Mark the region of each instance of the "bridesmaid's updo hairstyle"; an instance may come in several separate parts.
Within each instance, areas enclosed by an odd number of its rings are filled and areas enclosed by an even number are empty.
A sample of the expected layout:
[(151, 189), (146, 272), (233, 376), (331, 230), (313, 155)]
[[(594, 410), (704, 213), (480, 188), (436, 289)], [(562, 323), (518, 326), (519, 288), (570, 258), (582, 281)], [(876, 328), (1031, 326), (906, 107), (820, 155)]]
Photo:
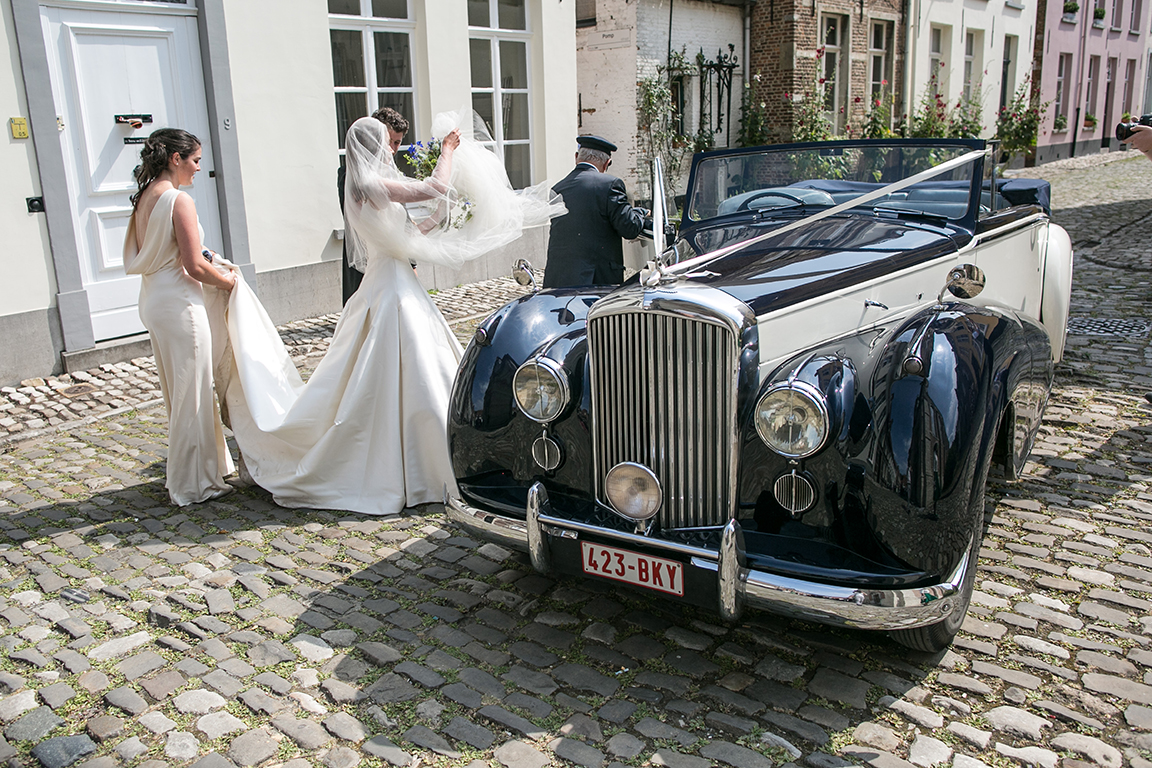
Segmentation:
[(163, 128), (155, 131), (147, 138), (141, 151), (141, 162), (134, 170), (134, 177), (138, 184), (138, 191), (129, 198), (135, 208), (145, 188), (161, 174), (168, 166), (170, 158), (175, 154), (185, 160), (201, 146), (199, 139), (190, 133), (181, 129)]

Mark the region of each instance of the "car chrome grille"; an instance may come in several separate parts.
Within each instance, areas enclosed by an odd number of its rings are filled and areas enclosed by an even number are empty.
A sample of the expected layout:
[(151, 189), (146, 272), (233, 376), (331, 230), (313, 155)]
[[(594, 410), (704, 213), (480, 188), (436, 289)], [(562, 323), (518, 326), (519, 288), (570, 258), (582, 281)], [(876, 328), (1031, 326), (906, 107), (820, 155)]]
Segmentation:
[(735, 432), (737, 345), (732, 331), (722, 324), (648, 311), (614, 313), (588, 320), (588, 328), (597, 498), (605, 504), (604, 479), (609, 469), (624, 460), (643, 464), (654, 471), (663, 487), (663, 503), (657, 520), (663, 529), (723, 525), (731, 518), (735, 495)]

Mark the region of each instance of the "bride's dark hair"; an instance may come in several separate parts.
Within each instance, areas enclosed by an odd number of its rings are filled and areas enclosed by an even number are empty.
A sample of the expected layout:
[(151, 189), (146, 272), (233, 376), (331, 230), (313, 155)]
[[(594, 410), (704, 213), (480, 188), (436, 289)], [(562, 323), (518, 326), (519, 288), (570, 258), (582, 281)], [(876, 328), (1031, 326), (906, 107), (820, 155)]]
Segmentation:
[(147, 186), (159, 176), (168, 166), (169, 160), (175, 153), (185, 160), (202, 145), (199, 139), (185, 130), (172, 128), (163, 128), (155, 131), (147, 138), (141, 151), (141, 162), (134, 170), (133, 175), (138, 184), (138, 191), (129, 198), (134, 209)]

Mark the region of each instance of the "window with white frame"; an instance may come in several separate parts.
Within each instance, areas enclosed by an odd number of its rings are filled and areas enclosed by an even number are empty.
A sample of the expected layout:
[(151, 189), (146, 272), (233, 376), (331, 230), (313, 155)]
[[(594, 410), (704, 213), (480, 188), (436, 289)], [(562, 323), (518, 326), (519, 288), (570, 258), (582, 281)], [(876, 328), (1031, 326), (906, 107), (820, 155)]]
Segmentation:
[(825, 110), (833, 124), (838, 129), (843, 126), (845, 118), (843, 107), (846, 101), (847, 78), (845, 72), (846, 60), (844, 46), (846, 41), (847, 21), (846, 16), (826, 14), (822, 16), (821, 24), (824, 53), (821, 74), (824, 81), (825, 97)]
[(1088, 77), (1086, 87), (1086, 101), (1084, 109), (1085, 114), (1096, 114), (1098, 95), (1101, 57), (1098, 55), (1094, 55), (1089, 58)]
[(1019, 37), (1012, 35), (1005, 35), (1003, 52), (1000, 95), (999, 100), (999, 107), (1003, 108), (1007, 105), (1011, 85), (1015, 80), (1016, 55)]
[(1136, 59), (1131, 58), (1126, 61), (1123, 90), (1123, 98), (1122, 111), (1131, 114), (1133, 106), (1133, 95), (1136, 73)]
[(1139, 33), (1139, 23), (1142, 11), (1142, 0), (1133, 0), (1129, 22), (1129, 31), (1133, 33)]
[(890, 66), (891, 60), (890, 47), (892, 40), (892, 22), (877, 20), (871, 22), (869, 41), (869, 90), (870, 96), (873, 100), (883, 98), (888, 91), (888, 84), (891, 80), (890, 73)]
[(328, 0), (329, 21), (336, 106), (338, 142), (342, 154), (345, 146), (345, 134), (352, 122), (386, 106), (393, 108), (413, 122), (415, 117), (411, 36), (415, 25), (406, 0)]
[(513, 188), (524, 188), (532, 183), (531, 153), (529, 59), (530, 29), (526, 0), (468, 0), (468, 10), (472, 106), (485, 122), (494, 140), (492, 148), (503, 161)]
[(1072, 55), (1068, 53), (1061, 53), (1058, 59), (1056, 89), (1054, 103), (1054, 115), (1066, 115), (1068, 103), (1067, 98), (1067, 88), (1071, 72)]
[(929, 91), (934, 96), (945, 93), (944, 82), (944, 52), (948, 42), (946, 29), (942, 26), (934, 25), (930, 27), (929, 42)]
[(1123, 0), (1112, 0), (1112, 6), (1110, 19), (1112, 28), (1119, 29), (1120, 27), (1123, 11)]
[(965, 101), (979, 99), (982, 80), (980, 76), (982, 72), (983, 30), (968, 30), (965, 34), (963, 97)]

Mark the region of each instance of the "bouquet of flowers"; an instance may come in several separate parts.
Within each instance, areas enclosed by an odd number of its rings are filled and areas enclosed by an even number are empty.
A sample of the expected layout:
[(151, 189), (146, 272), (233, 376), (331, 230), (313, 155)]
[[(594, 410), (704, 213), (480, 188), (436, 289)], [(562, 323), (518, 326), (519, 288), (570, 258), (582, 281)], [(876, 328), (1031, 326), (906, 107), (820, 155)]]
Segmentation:
[[(423, 180), (431, 176), (434, 171), (441, 154), (441, 139), (431, 139), (427, 143), (419, 141), (409, 147), (405, 154), (417, 180)], [(464, 196), (458, 194), (453, 189), (449, 194), (447, 212), (440, 224), (442, 229), (459, 229), (472, 218), (474, 203)]]
[(422, 142), (417, 142), (409, 147), (406, 152), (408, 160), (414, 171), (415, 178), (423, 180), (432, 175), (441, 153), (441, 140), (433, 139), (426, 144)]

